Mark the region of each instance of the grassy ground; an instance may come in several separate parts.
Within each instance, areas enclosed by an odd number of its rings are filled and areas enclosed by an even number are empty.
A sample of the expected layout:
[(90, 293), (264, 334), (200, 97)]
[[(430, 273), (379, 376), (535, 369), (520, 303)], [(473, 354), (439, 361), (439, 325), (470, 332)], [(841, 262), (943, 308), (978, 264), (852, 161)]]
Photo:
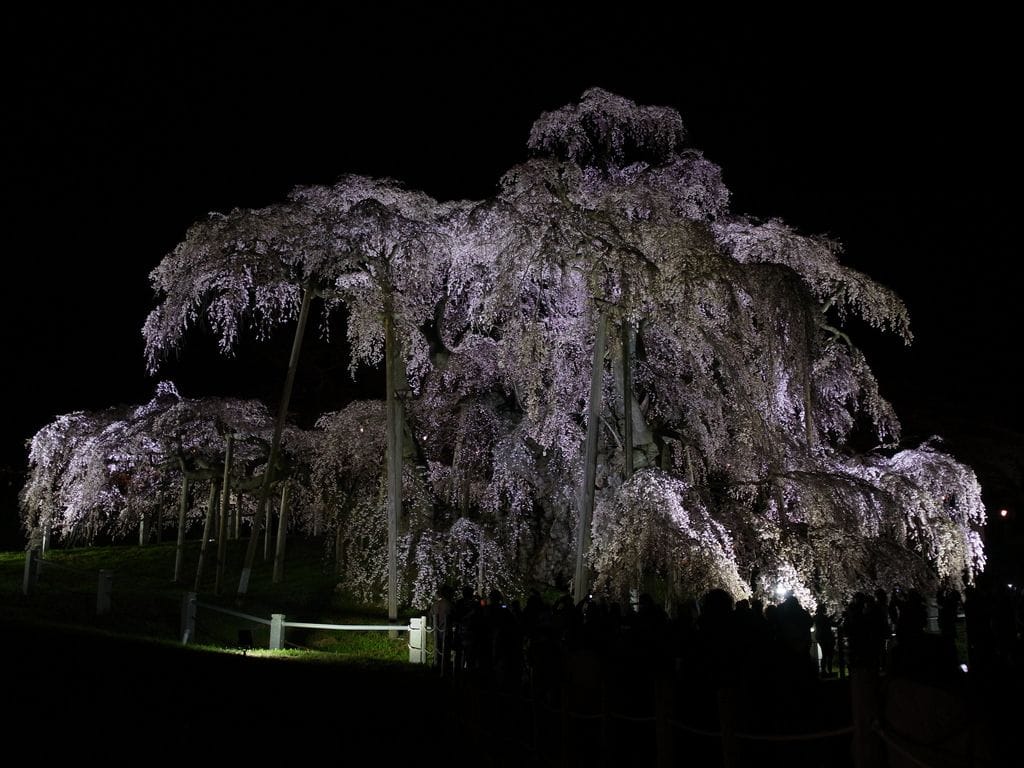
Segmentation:
[[(188, 541), (184, 550), (183, 584), (174, 584), (175, 542), (140, 547), (132, 545), (51, 550), (28, 597), (22, 593), (25, 557), (23, 552), (0, 553), (0, 603), (7, 618), (63, 626), (71, 626), (155, 641), (180, 642), (182, 635), (181, 609), (183, 598), (194, 585), (200, 542)], [(237, 587), (247, 541), (236, 540), (228, 542), (220, 594), (215, 592), (215, 554), (208, 551), (192, 643), (219, 649), (236, 649), (248, 633), (256, 650), (269, 648), (269, 626), (205, 607), (216, 606), (269, 621), (272, 613), (283, 613), (288, 621), (312, 623), (387, 624), (386, 612), (378, 607), (356, 604), (336, 589), (337, 581), (324, 562), (321, 539), (296, 537), (289, 540), (285, 578), (281, 584), (271, 584), (271, 566), (258, 555), (245, 599), (237, 600)], [(407, 633), (367, 632), (289, 628), (286, 633), (287, 649), (330, 653), (358, 660), (408, 662)], [(97, 615), (97, 586), (101, 569), (111, 572), (111, 609), (108, 615)], [(399, 615), (399, 624), (407, 623), (409, 616)]]
[[(2, 731), (42, 760), (79, 760), (88, 754), (108, 765), (191, 764), (217, 758), (256, 764), (285, 756), (314, 760), (366, 753), (403, 760), (430, 747), (432, 736), (450, 727), (449, 692), (429, 666), (409, 664), (407, 633), (332, 631), (288, 629), (288, 649), (269, 652), (266, 626), (200, 607), (194, 644), (181, 644), (181, 603), (187, 587), (173, 583), (174, 542), (144, 547), (123, 546), (52, 550), (33, 591), (23, 595), (24, 552), (0, 552), (0, 674), (9, 694)], [(271, 585), (270, 567), (258, 557), (246, 599), (239, 606), (235, 594), (246, 541), (233, 541), (229, 547), (222, 596), (213, 594), (213, 565), (208, 563), (200, 602), (270, 619), (270, 613), (283, 613), (290, 620), (318, 623), (384, 624), (386, 612), (347, 601), (336, 589), (336, 580), (322, 564), (322, 543), (315, 539), (290, 539), (285, 583)], [(96, 592), (100, 569), (113, 571), (110, 615), (96, 616)], [(190, 587), (194, 579), (199, 542), (188, 542), (184, 569)], [(251, 630), (256, 651), (238, 649), (239, 630)]]

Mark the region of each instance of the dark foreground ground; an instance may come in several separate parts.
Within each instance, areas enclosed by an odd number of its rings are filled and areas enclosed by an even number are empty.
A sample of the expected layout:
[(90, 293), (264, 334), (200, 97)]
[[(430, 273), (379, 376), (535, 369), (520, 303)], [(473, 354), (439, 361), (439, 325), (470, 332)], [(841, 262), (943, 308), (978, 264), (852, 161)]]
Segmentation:
[[(545, 701), (540, 706), (475, 685), (467, 678), (441, 678), (433, 668), (408, 664), (358, 665), (218, 653), (0, 619), (6, 698), (2, 723), (9, 750), (20, 747), (45, 763), (255, 766), (274, 762), (346, 765), (537, 766), (658, 765), (659, 739), (676, 730), (670, 766), (716, 766), (724, 764), (714, 701), (673, 702), (669, 721), (658, 723), (656, 703), (644, 697), (609, 702), (583, 678), (571, 698)], [(999, 767), (1024, 764), (1017, 754), (1021, 690), (1010, 677), (972, 691), (972, 700), (949, 701), (920, 688), (891, 682), (883, 714), (907, 733), (925, 734), (935, 749), (923, 761), (905, 756), (896, 745), (877, 742), (876, 768), (922, 765)], [(736, 765), (856, 767), (849, 733), (812, 743), (746, 742), (733, 756)], [(804, 709), (819, 729), (849, 722), (849, 680), (830, 681), (820, 702)], [(681, 723), (692, 730), (679, 734)]]
[(21, 747), (44, 764), (63, 763), (114, 765), (193, 765), (258, 766), (283, 757), (308, 764), (406, 764), (445, 728), (449, 717), (445, 688), (423, 667), (401, 664), (369, 666), (274, 659), (139, 642), (90, 633), (9, 622), (0, 618), (6, 698), (2, 723), (6, 744)]

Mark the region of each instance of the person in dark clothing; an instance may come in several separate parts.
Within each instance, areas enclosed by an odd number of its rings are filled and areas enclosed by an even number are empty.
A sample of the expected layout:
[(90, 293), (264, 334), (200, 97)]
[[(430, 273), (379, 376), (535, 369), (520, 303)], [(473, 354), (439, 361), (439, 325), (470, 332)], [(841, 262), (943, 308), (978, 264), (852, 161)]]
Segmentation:
[(875, 659), (879, 671), (883, 670), (887, 663), (888, 650), (893, 639), (895, 623), (898, 615), (898, 603), (896, 599), (890, 600), (888, 593), (880, 588), (875, 590), (873, 600), (869, 601), (867, 611), (869, 632), (873, 646), (871, 652)]
[(441, 675), (446, 676), (451, 674), (453, 662), (453, 637), (455, 633), (455, 606), (452, 589), (448, 585), (444, 585), (439, 588), (437, 596), (431, 607), (430, 621), (434, 636), (435, 646), (434, 663), (439, 669)]
[(702, 667), (700, 679), (703, 684), (713, 689), (733, 685), (740, 677), (735, 661), (737, 654), (736, 634), (734, 608), (735, 604), (731, 595), (723, 589), (712, 589), (705, 593), (700, 604), (700, 612), (697, 622), (697, 657)]
[(846, 639), (846, 646), (848, 650), (847, 666), (850, 671), (859, 670), (873, 670), (877, 672), (879, 663), (876, 644), (874, 643), (869, 625), (868, 606), (873, 599), (863, 592), (857, 592), (853, 596), (843, 612), (841, 630)]
[(940, 634), (955, 644), (957, 619), (962, 603), (959, 591), (949, 588), (940, 590), (938, 597), (938, 622)]
[(835, 622), (828, 612), (824, 602), (817, 604), (813, 620), (814, 622), (815, 638), (821, 652), (819, 670), (821, 677), (831, 677), (835, 655), (836, 645)]
[(460, 599), (456, 603), (453, 617), (453, 635), (452, 640), (453, 658), (453, 668), (456, 673), (461, 673), (469, 670), (476, 664), (474, 640), (472, 629), (475, 616), (480, 609), (479, 599), (474, 593), (471, 586), (463, 586)]
[(485, 611), (487, 618), (487, 630), (489, 634), (489, 672), (494, 683), (500, 688), (507, 690), (517, 690), (523, 681), (523, 638), (519, 618), (505, 601), (501, 592), (494, 588), (489, 594)]
[(801, 677), (817, 677), (817, 669), (811, 658), (811, 630), (814, 625), (813, 617), (800, 603), (798, 598), (790, 591), (776, 610), (776, 620), (778, 648), (782, 655), (780, 660), (786, 668), (790, 670), (789, 674)]
[(783, 642), (784, 646), (796, 654), (809, 656), (811, 645), (811, 629), (813, 625), (813, 620), (810, 614), (800, 603), (796, 596), (791, 591), (779, 606), (776, 615), (780, 637)]
[(903, 599), (893, 645), (888, 660), (887, 673), (892, 677), (904, 678), (928, 685), (954, 690), (964, 683), (955, 647), (951, 639), (926, 632), (927, 612), (924, 598), (915, 590), (909, 590)]

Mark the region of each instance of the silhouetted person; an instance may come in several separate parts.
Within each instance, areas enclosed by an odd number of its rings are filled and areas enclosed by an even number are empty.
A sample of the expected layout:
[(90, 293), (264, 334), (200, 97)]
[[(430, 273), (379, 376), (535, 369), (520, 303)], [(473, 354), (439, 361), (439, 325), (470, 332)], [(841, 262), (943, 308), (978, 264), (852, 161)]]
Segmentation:
[(535, 698), (549, 705), (556, 703), (561, 662), (561, 647), (557, 637), (552, 606), (546, 603), (538, 591), (532, 590), (523, 611), (522, 626), (524, 637), (524, 658), (529, 683)]
[(862, 592), (857, 592), (853, 596), (843, 612), (842, 621), (842, 632), (847, 641), (848, 659), (848, 667), (851, 672), (858, 670), (870, 670), (877, 672), (879, 668), (879, 659), (877, 651), (877, 644), (872, 633), (868, 611), (872, 598)]
[(819, 671), (822, 678), (831, 676), (835, 657), (836, 643), (835, 624), (824, 603), (820, 601), (817, 605), (813, 619), (814, 623), (815, 638), (821, 653)]
[(867, 596), (863, 611), (863, 633), (861, 637), (863, 644), (862, 652), (865, 666), (870, 666), (877, 672), (884, 668), (886, 660), (886, 649), (892, 633), (890, 629), (887, 595), (883, 590), (876, 590), (873, 596)]
[(751, 601), (741, 600), (736, 603), (732, 617), (734, 638), (733, 644), (734, 664), (741, 679), (755, 685), (763, 683), (769, 679), (772, 668), (774, 651), (772, 631), (764, 614), (762, 601), (756, 599)]
[(469, 667), (479, 681), (486, 684), (491, 681), (493, 656), (493, 641), (491, 627), (492, 611), (488, 610), (489, 606), (488, 599), (475, 595), (477, 606), (469, 616), (468, 627), (469, 646), (472, 650), (467, 656), (470, 663)]
[(838, 676), (845, 679), (848, 669), (848, 643), (846, 634), (843, 626), (842, 615), (836, 621), (835, 663), (838, 669)]
[(961, 683), (961, 672), (953, 640), (938, 634), (926, 634), (927, 612), (924, 598), (915, 590), (910, 590), (903, 596), (894, 640), (889, 656), (887, 672), (891, 677), (898, 677), (937, 687), (952, 688)]
[(582, 615), (576, 608), (572, 597), (568, 592), (564, 592), (555, 602), (553, 608), (553, 626), (556, 640), (566, 649), (575, 647), (579, 639), (579, 631), (582, 624)]
[(486, 608), (487, 624), (490, 645), (489, 656), (489, 672), (498, 688), (517, 691), (522, 681), (523, 663), (523, 640), (519, 620), (498, 590), (494, 589), (489, 592)]
[(454, 655), (454, 669), (458, 672), (468, 671), (475, 663), (475, 652), (472, 622), (473, 618), (480, 607), (478, 598), (471, 587), (467, 585), (462, 588), (460, 597), (455, 606), (454, 619), (453, 649)]
[(681, 603), (672, 624), (672, 641), (674, 649), (676, 672), (685, 679), (691, 675), (694, 668), (699, 661), (697, 657), (697, 640), (699, 612), (699, 605), (695, 599), (690, 598)]
[(938, 622), (940, 634), (955, 642), (956, 636), (956, 627), (959, 611), (962, 603), (959, 591), (949, 588), (940, 591), (938, 597)]
[(810, 614), (800, 603), (795, 594), (789, 592), (783, 601), (778, 607), (776, 614), (777, 624), (783, 644), (796, 655), (809, 656), (811, 648), (811, 629), (813, 625), (813, 620)]
[(895, 600), (890, 601), (886, 591), (882, 589), (875, 589), (873, 600), (869, 601), (867, 611), (869, 627), (874, 648), (872, 653), (876, 658), (879, 669), (884, 668), (887, 662), (887, 651), (892, 638), (896, 619), (898, 615), (898, 607)]
[(450, 674), (452, 670), (453, 639), (455, 632), (455, 607), (452, 590), (448, 585), (442, 585), (439, 589), (435, 600), (431, 607), (430, 619), (435, 639), (435, 650), (434, 663), (439, 669), (442, 676)]
[(697, 663), (703, 666), (703, 674), (699, 676), (713, 689), (731, 687), (737, 682), (738, 677), (735, 661), (737, 653), (736, 636), (734, 622), (734, 602), (732, 596), (724, 589), (713, 589), (704, 594), (700, 604), (700, 613), (697, 624)]
[(668, 618), (664, 609), (655, 602), (649, 593), (642, 593), (639, 597), (637, 610), (634, 620), (634, 628), (638, 637), (643, 637), (643, 643), (653, 649), (657, 644), (667, 627)]
[(521, 612), (521, 624), (524, 635), (527, 638), (532, 635), (535, 628), (538, 624), (545, 612), (549, 609), (540, 593), (536, 588), (532, 588), (527, 598), (526, 603)]

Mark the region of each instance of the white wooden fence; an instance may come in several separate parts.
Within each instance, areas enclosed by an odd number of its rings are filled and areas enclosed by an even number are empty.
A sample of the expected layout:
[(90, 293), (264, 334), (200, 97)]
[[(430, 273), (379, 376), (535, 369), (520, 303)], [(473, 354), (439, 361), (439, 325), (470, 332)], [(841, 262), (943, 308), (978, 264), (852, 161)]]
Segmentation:
[(428, 654), (427, 639), (428, 633), (427, 620), (425, 616), (411, 618), (408, 625), (388, 624), (336, 624), (287, 621), (284, 614), (273, 613), (269, 619), (239, 612), (216, 605), (200, 602), (195, 592), (189, 592), (183, 597), (182, 610), (182, 642), (186, 644), (194, 639), (196, 614), (200, 607), (270, 627), (269, 650), (282, 650), (285, 645), (285, 631), (287, 627), (339, 631), (370, 631), (409, 632), (408, 646), (410, 663), (427, 664)]

